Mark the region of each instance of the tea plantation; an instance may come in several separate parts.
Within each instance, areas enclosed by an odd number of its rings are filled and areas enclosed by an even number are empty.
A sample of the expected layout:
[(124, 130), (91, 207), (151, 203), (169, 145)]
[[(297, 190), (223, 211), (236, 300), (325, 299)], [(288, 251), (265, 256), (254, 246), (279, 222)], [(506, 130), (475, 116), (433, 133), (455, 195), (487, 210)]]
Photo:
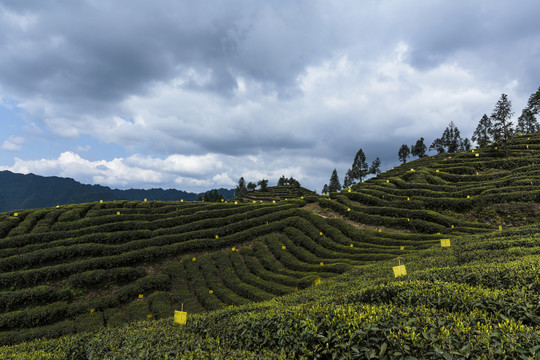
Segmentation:
[[(241, 200), (218, 203), (125, 201), (88, 203), (0, 214), (0, 345), (0, 359), (315, 359), (540, 359), (540, 134), (513, 137), (506, 149), (484, 148), (462, 153), (441, 154), (412, 161), (338, 193), (320, 196), (299, 189), (276, 187)], [(182, 307), (188, 313), (187, 326), (174, 323), (171, 316)], [(392, 269), (401, 264), (407, 269), (404, 276), (395, 277)], [(450, 246), (441, 247), (441, 239), (449, 239)]]

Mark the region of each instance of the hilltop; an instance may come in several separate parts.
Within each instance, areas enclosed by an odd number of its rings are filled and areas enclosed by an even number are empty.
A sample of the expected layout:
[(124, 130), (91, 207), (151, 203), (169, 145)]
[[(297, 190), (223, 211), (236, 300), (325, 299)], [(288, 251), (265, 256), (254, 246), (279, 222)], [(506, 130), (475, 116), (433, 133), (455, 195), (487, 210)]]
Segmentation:
[[(98, 358), (272, 358), (407, 358), (537, 358), (540, 351), (540, 257), (540, 227), (538, 213), (540, 198), (540, 134), (512, 137), (504, 150), (493, 147), (417, 159), (337, 193), (321, 196), (303, 191), (294, 197), (278, 193), (295, 189), (271, 188), (267, 195), (254, 191), (246, 201), (232, 200), (221, 203), (138, 201), (104, 201), (0, 214), (0, 343), (13, 344), (41, 337), (69, 336), (56, 340), (40, 340), (0, 349), (3, 358), (85, 358), (91, 355)], [(172, 323), (171, 314), (182, 306), (189, 314), (186, 327)], [(394, 278), (393, 267), (404, 264), (407, 275)]]
[[(80, 183), (70, 178), (50, 176), (46, 177), (33, 174), (19, 174), (8, 171), (0, 171), (0, 212), (25, 209), (52, 207), (58, 205), (82, 203), (102, 200), (106, 201), (123, 200), (143, 200), (174, 201), (182, 199), (186, 201), (192, 201), (197, 200), (199, 196), (204, 196), (204, 193), (194, 193), (173, 189), (133, 189), (121, 190), (99, 185), (89, 185)], [(226, 199), (234, 198), (234, 190), (218, 189), (217, 191)]]

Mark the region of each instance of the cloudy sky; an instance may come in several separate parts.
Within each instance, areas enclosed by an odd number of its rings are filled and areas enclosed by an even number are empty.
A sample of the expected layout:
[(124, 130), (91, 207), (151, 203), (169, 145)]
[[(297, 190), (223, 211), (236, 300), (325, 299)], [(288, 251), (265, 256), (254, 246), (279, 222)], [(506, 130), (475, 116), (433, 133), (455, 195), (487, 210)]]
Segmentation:
[(298, 179), (306, 187), (320, 191), (336, 167), (341, 181), (359, 147), (365, 151), (369, 162), (380, 156), (383, 170), (398, 164), (397, 152), (401, 144), (412, 144), (421, 136), (430, 144), (452, 120), (464, 136), (470, 137), (483, 113), (490, 114), (502, 92), (508, 94), (517, 118), (530, 95), (540, 87), (540, 0), (365, 0), (267, 0), (190, 1), (96, 0), (80, 1), (0, 0), (0, 170), (70, 177), (84, 183), (105, 185), (117, 188), (173, 188), (197, 192), (220, 187), (233, 188), (241, 175), (249, 182), (267, 178), (273, 186), (281, 175)]

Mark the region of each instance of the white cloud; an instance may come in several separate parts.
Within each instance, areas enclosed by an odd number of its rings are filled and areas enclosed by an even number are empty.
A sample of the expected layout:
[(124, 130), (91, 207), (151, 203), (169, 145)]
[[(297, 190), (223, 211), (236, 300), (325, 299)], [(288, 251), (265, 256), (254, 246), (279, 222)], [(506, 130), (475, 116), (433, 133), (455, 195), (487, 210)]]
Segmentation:
[(17, 136), (11, 136), (6, 140), (4, 141), (1, 147), (1, 149), (11, 151), (17, 151), (22, 149), (22, 145), (25, 143), (25, 139), (23, 137)]

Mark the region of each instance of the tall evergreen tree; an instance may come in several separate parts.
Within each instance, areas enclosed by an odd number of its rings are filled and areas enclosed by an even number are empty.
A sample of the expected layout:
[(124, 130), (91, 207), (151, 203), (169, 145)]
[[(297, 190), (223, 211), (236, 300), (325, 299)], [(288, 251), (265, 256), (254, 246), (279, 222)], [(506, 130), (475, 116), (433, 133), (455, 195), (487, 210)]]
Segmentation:
[(467, 137), (460, 142), (459, 150), (462, 151), (470, 151), (472, 146), (470, 141)]
[(410, 155), (410, 151), (409, 147), (405, 144), (403, 144), (400, 148), (398, 152), (398, 157), (400, 161), (404, 164), (406, 163), (408, 157), (409, 159)]
[(238, 182), (238, 184), (235, 190), (235, 197), (241, 197), (246, 195), (247, 191), (247, 190), (244, 178), (242, 177), (241, 177)]
[(352, 172), (350, 168), (346, 173), (345, 177), (344, 178), (343, 188), (347, 188), (353, 185), (352, 174), (351, 174)]
[(511, 107), (511, 102), (508, 98), (506, 94), (502, 94), (495, 107), (491, 116), (491, 120), (493, 124), (493, 136), (495, 142), (501, 142), (505, 146), (507, 139), (513, 134), (512, 123), (510, 120), (513, 115)]
[(540, 86), (537, 91), (531, 95), (529, 99), (528, 100), (527, 108), (531, 110), (532, 114), (536, 116), (536, 115), (540, 114)]
[(517, 128), (516, 126), (516, 131), (524, 134), (528, 134), (536, 132), (540, 130), (540, 125), (536, 119), (533, 113), (529, 108), (524, 108), (522, 113), (518, 119)]
[(488, 145), (492, 142), (493, 130), (493, 125), (489, 117), (485, 113), (480, 120), (475, 130), (471, 139), (474, 142), (480, 147), (484, 147)]
[(452, 120), (448, 127), (444, 131), (441, 137), (434, 140), (429, 149), (431, 150), (434, 149), (439, 153), (448, 152), (454, 152), (459, 151), (463, 140), (460, 135), (459, 129), (455, 125)]
[(251, 182), (249, 182), (246, 187), (248, 192), (251, 192), (255, 190), (257, 186), (255, 183)]
[(381, 161), (379, 157), (378, 157), (374, 160), (373, 160), (369, 169), (369, 174), (372, 174), (377, 175), (380, 173), (380, 169)]
[(336, 192), (340, 190), (341, 190), (341, 186), (336, 169), (334, 169), (331, 175), (329, 184), (328, 188), (329, 192)]
[(366, 157), (362, 149), (360, 148), (356, 154), (352, 165), (351, 172), (352, 177), (351, 178), (352, 181), (356, 180), (362, 181), (364, 177), (368, 174), (368, 165), (366, 161)]
[(426, 152), (427, 148), (425, 144), (424, 143), (424, 138), (422, 137), (419, 139), (418, 139), (415, 145), (411, 146), (411, 155), (414, 156), (421, 158), (425, 156), (426, 156)]
[(324, 194), (329, 194), (329, 189), (327, 184), (326, 183), (323, 187), (322, 192)]

